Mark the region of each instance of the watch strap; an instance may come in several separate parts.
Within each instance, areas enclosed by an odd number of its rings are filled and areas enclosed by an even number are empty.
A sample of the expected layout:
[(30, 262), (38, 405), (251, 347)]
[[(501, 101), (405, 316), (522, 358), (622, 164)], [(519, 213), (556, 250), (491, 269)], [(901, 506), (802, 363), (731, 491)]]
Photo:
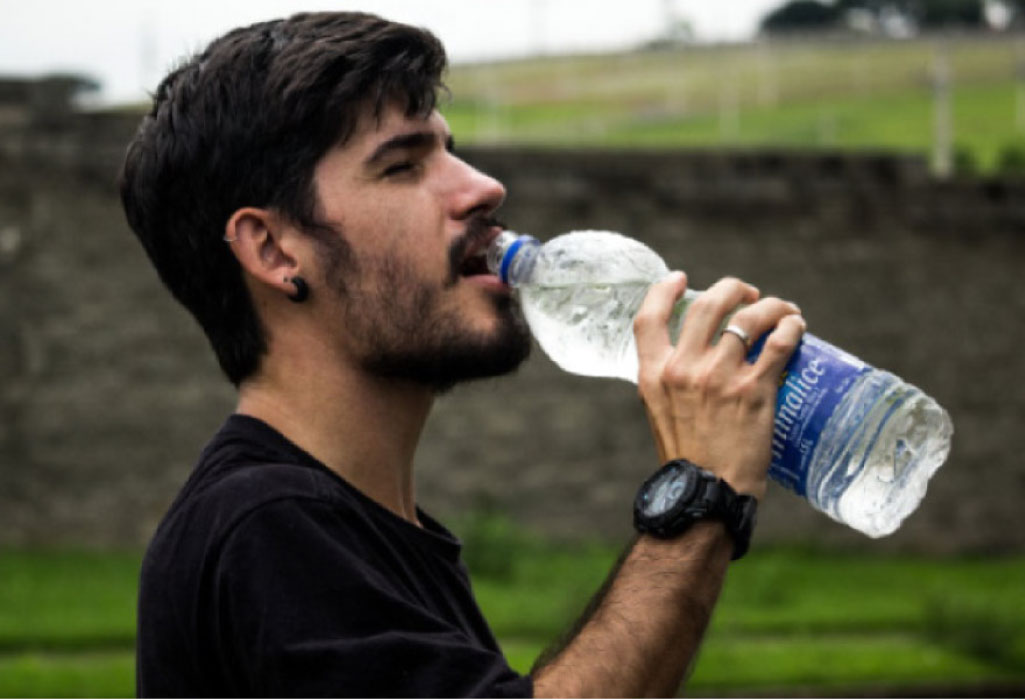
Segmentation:
[(717, 479), (717, 486), (725, 495), (718, 501), (722, 510), (721, 517), (734, 542), (734, 548), (732, 560), (740, 559), (748, 551), (756, 520), (757, 508), (757, 499), (753, 496), (745, 494), (738, 494), (725, 480)]

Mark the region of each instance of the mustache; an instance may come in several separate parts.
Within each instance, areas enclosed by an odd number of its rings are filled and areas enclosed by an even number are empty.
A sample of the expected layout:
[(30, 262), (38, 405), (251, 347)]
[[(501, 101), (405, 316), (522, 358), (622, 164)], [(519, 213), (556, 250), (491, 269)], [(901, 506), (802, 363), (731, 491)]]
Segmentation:
[(454, 284), (459, 276), (459, 269), (468, 250), (476, 246), (490, 235), (492, 228), (499, 227), (503, 230), (507, 228), (504, 222), (491, 215), (475, 215), (468, 222), (465, 233), (452, 243), (449, 250), (450, 272), (450, 282)]

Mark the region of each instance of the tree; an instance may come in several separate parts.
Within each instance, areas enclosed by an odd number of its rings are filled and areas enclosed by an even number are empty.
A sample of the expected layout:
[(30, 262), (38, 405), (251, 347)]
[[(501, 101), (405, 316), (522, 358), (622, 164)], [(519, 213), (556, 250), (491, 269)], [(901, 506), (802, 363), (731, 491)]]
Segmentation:
[[(815, 0), (790, 0), (764, 17), (761, 23), (762, 30), (768, 33), (823, 29), (843, 25), (845, 17), (852, 11), (866, 11), (879, 20), (886, 14), (895, 12), (907, 19), (915, 26), (925, 29), (932, 29), (948, 27), (986, 27), (984, 0), (834, 0), (828, 4)], [(1025, 7), (1025, 0), (1008, 0), (1020, 13)]]
[(809, 31), (825, 29), (837, 25), (841, 17), (840, 11), (833, 5), (828, 5), (816, 0), (790, 0), (782, 6), (766, 15), (760, 23), (761, 30), (766, 33), (781, 33), (799, 31)]
[(918, 25), (924, 28), (938, 28), (954, 26), (980, 27), (985, 25), (985, 18), (983, 4), (983, 0), (919, 0), (915, 2), (908, 2), (902, 3), (910, 6), (911, 13)]
[(852, 10), (866, 10), (878, 15), (886, 5), (894, 6), (902, 3), (884, 0), (838, 0), (834, 3), (837, 10), (843, 13)]

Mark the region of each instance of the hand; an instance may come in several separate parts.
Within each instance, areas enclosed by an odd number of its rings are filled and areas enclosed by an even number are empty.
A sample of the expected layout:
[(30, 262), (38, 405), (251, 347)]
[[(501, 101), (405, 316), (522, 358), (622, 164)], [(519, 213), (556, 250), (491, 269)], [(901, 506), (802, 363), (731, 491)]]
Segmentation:
[[(732, 278), (721, 279), (690, 305), (675, 348), (669, 339), (668, 322), (674, 304), (686, 289), (686, 276), (677, 272), (652, 286), (635, 319), (634, 328), (639, 359), (638, 385), (662, 462), (682, 457), (719, 475), (738, 492), (763, 498), (770, 457), (776, 397), (781, 373), (806, 328), (797, 306), (774, 297), (760, 299), (757, 288)], [(771, 330), (760, 356), (753, 365), (746, 361), (747, 347), (735, 334), (725, 334), (716, 342), (725, 319), (741, 304), (749, 304), (729, 320), (755, 340)]]

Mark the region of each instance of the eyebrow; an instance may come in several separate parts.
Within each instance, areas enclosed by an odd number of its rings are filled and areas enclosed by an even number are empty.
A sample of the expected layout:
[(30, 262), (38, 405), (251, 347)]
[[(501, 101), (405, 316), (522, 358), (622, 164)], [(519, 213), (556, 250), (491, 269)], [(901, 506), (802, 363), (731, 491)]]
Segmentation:
[[(426, 148), (435, 145), (438, 135), (432, 131), (418, 131), (405, 134), (401, 134), (386, 140), (375, 148), (371, 154), (364, 161), (365, 166), (372, 166), (379, 162), (393, 151), (409, 149), (413, 150)], [(444, 138), (444, 144), (447, 151), (452, 152), (454, 148), (454, 140), (452, 136), (447, 134)]]

